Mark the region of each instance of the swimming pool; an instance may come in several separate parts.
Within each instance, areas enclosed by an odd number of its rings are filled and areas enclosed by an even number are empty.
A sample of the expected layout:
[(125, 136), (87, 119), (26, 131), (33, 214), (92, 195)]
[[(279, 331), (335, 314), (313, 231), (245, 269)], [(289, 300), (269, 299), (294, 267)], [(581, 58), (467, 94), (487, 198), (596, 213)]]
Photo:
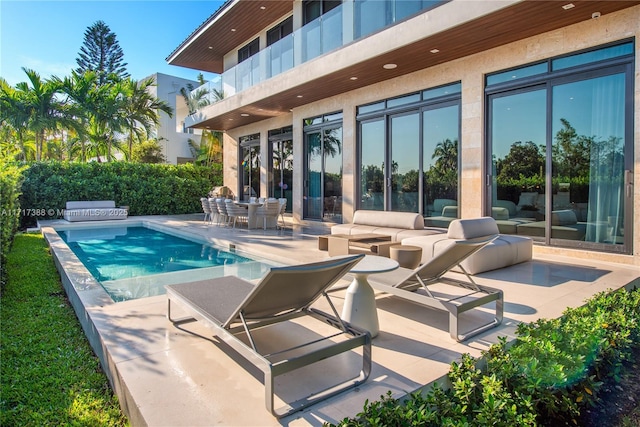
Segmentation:
[(275, 263), (268, 262), (217, 247), (212, 244), (197, 242), (142, 226), (93, 228), (64, 230), (57, 232), (77, 257), (102, 286), (113, 300), (117, 302), (164, 294), (164, 285), (232, 275), (252, 280), (262, 277)]

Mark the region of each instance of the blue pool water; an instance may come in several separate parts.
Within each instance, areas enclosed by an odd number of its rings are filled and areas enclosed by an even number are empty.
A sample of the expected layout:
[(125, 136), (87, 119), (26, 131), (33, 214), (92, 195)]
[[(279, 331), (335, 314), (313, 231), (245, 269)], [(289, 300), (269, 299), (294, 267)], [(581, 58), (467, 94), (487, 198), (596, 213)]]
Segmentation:
[(96, 278), (115, 301), (120, 301), (164, 294), (164, 285), (230, 275), (235, 275), (250, 280), (260, 278), (273, 264), (255, 260), (245, 256), (206, 244), (199, 243), (144, 227), (112, 227), (114, 228), (80, 229), (58, 231), (62, 238), (94, 277)]

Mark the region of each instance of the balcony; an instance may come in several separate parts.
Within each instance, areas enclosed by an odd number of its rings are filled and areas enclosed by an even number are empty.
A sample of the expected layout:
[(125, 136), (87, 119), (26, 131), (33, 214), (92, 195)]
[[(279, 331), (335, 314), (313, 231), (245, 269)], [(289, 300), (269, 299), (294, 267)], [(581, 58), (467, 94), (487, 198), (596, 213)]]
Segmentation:
[(286, 71), (322, 55), (340, 48), (354, 41), (367, 36), (418, 13), (434, 8), (448, 1), (444, 0), (435, 1), (369, 0), (358, 2), (347, 2), (333, 9), (284, 38), (262, 50), (255, 55), (219, 75), (214, 79), (195, 89), (193, 92), (204, 89), (208, 94), (209, 105), (218, 102), (220, 93), (226, 98), (265, 81)]
[[(640, 1), (573, 0), (575, 7), (565, 11), (558, 2), (511, 0), (496, 2), (473, 2), (455, 0), (432, 3), (428, 12), (423, 9), (408, 15), (400, 25), (391, 25), (377, 16), (368, 18), (362, 6), (395, 4), (387, 1), (367, 0), (345, 3), (334, 12), (342, 23), (340, 44), (332, 48), (331, 42), (339, 28), (329, 31), (332, 15), (328, 14), (304, 27), (252, 58), (220, 75), (216, 80), (207, 84), (206, 89), (225, 90), (225, 99), (208, 105), (186, 120), (186, 126), (224, 131), (284, 114), (300, 106), (365, 87), (462, 58), (522, 39), (590, 20), (594, 9), (605, 15), (637, 5)], [(248, 39), (278, 19), (271, 16), (259, 23), (240, 39), (221, 39), (220, 47), (213, 42), (218, 35), (237, 34), (230, 29), (237, 27), (231, 19), (218, 20), (215, 28), (206, 27), (185, 42), (170, 58), (171, 64), (213, 71), (220, 70), (219, 58), (240, 44), (240, 40)], [(271, 52), (288, 42), (293, 48), (282, 48), (272, 55), (274, 67), (268, 73), (266, 69), (271, 60)], [(239, 7), (258, 7), (263, 3), (245, 0)], [(242, 96), (232, 96), (249, 87), (253, 90), (242, 92)], [(280, 12), (280, 18), (291, 12)], [(280, 6), (284, 2), (272, 2)]]

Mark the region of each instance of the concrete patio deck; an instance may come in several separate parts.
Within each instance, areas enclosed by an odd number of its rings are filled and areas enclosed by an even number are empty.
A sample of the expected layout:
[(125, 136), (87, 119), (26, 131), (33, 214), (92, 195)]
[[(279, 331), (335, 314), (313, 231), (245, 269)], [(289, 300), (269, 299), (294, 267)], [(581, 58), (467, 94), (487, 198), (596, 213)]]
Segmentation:
[[(166, 319), (167, 301), (165, 295), (114, 303), (69, 250), (52, 228), (59, 224), (70, 225), (64, 221), (47, 221), (41, 223), (42, 231), (50, 245), (70, 299), (95, 351), (101, 359), (132, 425), (167, 426), (287, 426), (320, 425), (324, 422), (336, 423), (361, 411), (366, 400), (377, 400), (390, 390), (396, 398), (403, 396), (441, 378), (448, 372), (450, 363), (466, 352), (476, 356), (502, 336), (512, 337), (518, 323), (560, 316), (566, 308), (578, 306), (597, 292), (619, 288), (632, 283), (640, 286), (640, 272), (631, 266), (540, 255), (536, 255), (533, 261), (474, 276), (479, 283), (504, 290), (505, 299), (505, 317), (501, 326), (462, 343), (455, 342), (448, 336), (448, 315), (381, 294), (376, 298), (381, 332), (373, 341), (373, 369), (368, 381), (362, 386), (322, 402), (304, 411), (277, 421), (265, 408), (261, 373), (232, 352), (206, 328), (198, 322), (176, 327)], [(232, 244), (237, 249), (282, 263), (294, 264), (327, 258), (328, 254), (317, 250), (317, 235), (327, 233), (327, 229), (289, 225), (286, 230), (235, 230), (204, 224), (201, 215), (134, 217), (114, 224), (151, 222), (160, 227), (168, 227), (179, 235), (202, 239), (227, 247)], [(276, 386), (282, 398), (304, 395), (308, 388), (350, 369), (357, 371), (360, 365), (348, 355), (282, 377)], [(267, 346), (297, 334), (316, 334), (318, 325), (302, 321), (260, 335), (258, 344)], [(344, 290), (338, 290), (331, 295), (340, 312)], [(102, 226), (115, 222), (104, 221)], [(340, 285), (349, 284), (346, 278)]]

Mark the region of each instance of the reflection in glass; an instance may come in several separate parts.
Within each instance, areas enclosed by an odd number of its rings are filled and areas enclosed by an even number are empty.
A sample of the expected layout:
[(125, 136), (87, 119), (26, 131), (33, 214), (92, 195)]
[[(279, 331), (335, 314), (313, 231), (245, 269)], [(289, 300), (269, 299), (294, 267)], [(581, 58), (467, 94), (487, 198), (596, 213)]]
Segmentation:
[(384, 210), (384, 200), (385, 182), (384, 171), (385, 149), (385, 128), (383, 119), (379, 119), (374, 121), (365, 122), (361, 124), (361, 176), (360, 180), (361, 186), (361, 209), (380, 210)]
[[(458, 164), (459, 104), (425, 111), (423, 115), (423, 211), (425, 217), (440, 216), (455, 218), (459, 217), (458, 204)], [(444, 209), (448, 206), (453, 208)]]
[(325, 220), (341, 222), (342, 208), (342, 127), (329, 129), (323, 129), (324, 172), (323, 216)]
[(617, 74), (555, 86), (553, 90), (553, 205), (554, 215), (552, 227), (552, 238), (583, 240), (588, 242), (622, 244), (624, 233), (624, 186), (625, 74)]
[(419, 170), (420, 116), (417, 112), (391, 118), (391, 146), (392, 150), (391, 175), (391, 211), (418, 212), (419, 198)]
[(287, 198), (287, 212), (291, 212), (292, 204), (292, 187), (293, 165), (293, 140), (284, 140), (276, 141), (272, 143), (271, 171), (269, 196), (277, 198)]
[(251, 146), (242, 147), (242, 174), (243, 198), (259, 195), (260, 187), (260, 145), (253, 145)]
[(507, 234), (522, 234), (523, 230), (518, 231), (517, 227), (521, 224), (539, 223), (527, 228), (527, 234), (532, 237), (545, 237), (544, 222), (539, 222), (544, 219), (545, 209), (546, 102), (547, 90), (535, 90), (502, 97), (491, 98), (492, 130), (491, 136), (492, 214), (497, 221), (501, 232)]
[(306, 196), (304, 200), (305, 206), (305, 217), (311, 219), (322, 219), (322, 161), (321, 138), (320, 132), (306, 133), (307, 173), (306, 181), (307, 187)]
[(307, 165), (306, 172), (306, 189), (304, 197), (304, 218), (342, 222), (342, 126), (325, 127), (317, 131), (305, 131)]

